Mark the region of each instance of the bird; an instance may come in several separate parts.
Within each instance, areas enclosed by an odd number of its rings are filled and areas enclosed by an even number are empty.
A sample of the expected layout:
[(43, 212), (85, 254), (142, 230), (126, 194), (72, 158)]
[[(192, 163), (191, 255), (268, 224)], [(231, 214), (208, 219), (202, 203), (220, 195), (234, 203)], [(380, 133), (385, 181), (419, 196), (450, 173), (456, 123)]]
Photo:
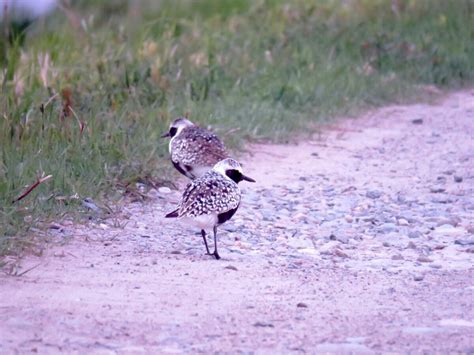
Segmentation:
[(202, 176), (208, 171), (212, 169), (215, 164), (224, 159), (230, 157), (223, 143), (216, 135), (209, 131), (196, 125), (189, 120), (183, 117), (177, 117), (171, 124), (168, 132), (164, 133), (161, 138), (170, 137), (169, 150), (171, 161), (175, 168), (182, 174), (192, 180)]
[[(217, 260), (220, 259), (217, 247), (217, 227), (232, 218), (239, 207), (241, 199), (241, 192), (237, 184), (242, 181), (255, 182), (255, 180), (243, 174), (241, 164), (232, 158), (227, 158), (220, 161), (210, 170), (202, 176), (192, 181), (188, 184), (176, 209), (164, 216), (167, 218), (178, 218), (201, 229), (201, 233), (206, 249), (207, 255), (213, 255)], [(211, 228), (213, 229), (214, 243), (214, 253), (210, 253), (206, 238), (206, 230)]]

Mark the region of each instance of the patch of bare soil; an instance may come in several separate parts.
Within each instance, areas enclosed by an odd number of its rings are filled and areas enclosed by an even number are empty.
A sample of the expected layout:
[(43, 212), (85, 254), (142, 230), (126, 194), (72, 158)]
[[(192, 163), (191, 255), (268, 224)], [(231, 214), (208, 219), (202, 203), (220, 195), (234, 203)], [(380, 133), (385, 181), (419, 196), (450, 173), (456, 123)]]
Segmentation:
[(257, 180), (257, 184), (241, 185), (244, 193), (242, 205), (233, 220), (219, 229), (221, 261), (205, 255), (202, 240), (197, 231), (163, 218), (179, 198), (179, 192), (163, 190), (149, 192), (149, 203), (130, 203), (123, 208), (119, 220), (108, 219), (84, 227), (65, 223), (55, 233), (55, 239), (70, 238), (70, 242), (61, 247), (52, 248), (45, 257), (24, 259), (23, 270), (39, 265), (20, 277), (2, 276), (0, 280), (0, 353), (150, 353), (185, 352), (264, 353), (331, 352), (344, 353), (423, 352), (434, 353), (473, 352), (474, 316), (473, 306), (474, 198), (473, 172), (474, 146), (474, 90), (449, 95), (438, 103), (386, 107), (326, 129), (312, 140), (295, 145), (253, 145), (254, 154), (243, 159), (245, 172)]

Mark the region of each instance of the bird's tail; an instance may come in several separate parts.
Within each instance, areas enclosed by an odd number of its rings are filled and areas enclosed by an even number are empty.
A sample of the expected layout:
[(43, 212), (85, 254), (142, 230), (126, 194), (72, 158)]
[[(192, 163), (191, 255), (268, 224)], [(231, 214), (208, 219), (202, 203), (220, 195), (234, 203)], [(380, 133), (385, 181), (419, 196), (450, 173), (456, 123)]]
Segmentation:
[(178, 209), (177, 209), (173, 211), (168, 213), (168, 214), (165, 215), (165, 218), (177, 218), (179, 215), (178, 211), (180, 210)]

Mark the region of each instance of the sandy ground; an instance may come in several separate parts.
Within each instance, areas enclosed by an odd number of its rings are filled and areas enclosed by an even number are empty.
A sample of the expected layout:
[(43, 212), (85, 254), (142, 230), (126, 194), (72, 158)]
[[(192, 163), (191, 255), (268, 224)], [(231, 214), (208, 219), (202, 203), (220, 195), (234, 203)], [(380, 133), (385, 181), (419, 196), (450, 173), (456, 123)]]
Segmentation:
[(244, 196), (241, 208), (228, 226), (220, 230), (220, 261), (205, 256), (201, 238), (187, 227), (164, 219), (163, 214), (171, 209), (178, 197), (175, 191), (150, 191), (148, 203), (128, 203), (118, 219), (98, 220), (88, 226), (77, 226), (66, 222), (55, 232), (55, 237), (70, 240), (65, 245), (52, 248), (41, 258), (29, 257), (24, 260), (23, 269), (38, 266), (20, 277), (0, 276), (0, 353), (241, 353), (429, 353), (474, 353), (474, 241), (473, 236), (474, 192), (474, 94), (472, 90), (452, 94), (436, 103), (385, 107), (358, 118), (344, 120), (309, 140), (296, 145), (253, 145), (252, 155), (243, 160), (245, 172), (257, 180), (257, 185), (243, 185)]

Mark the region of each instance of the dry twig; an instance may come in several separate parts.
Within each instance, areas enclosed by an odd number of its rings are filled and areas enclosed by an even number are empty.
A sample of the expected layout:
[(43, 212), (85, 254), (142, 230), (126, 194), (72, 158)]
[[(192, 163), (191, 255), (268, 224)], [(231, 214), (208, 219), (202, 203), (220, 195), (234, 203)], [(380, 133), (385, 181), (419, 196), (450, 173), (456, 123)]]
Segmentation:
[(42, 183), (52, 178), (52, 175), (49, 175), (42, 178), (38, 178), (38, 179), (34, 184), (27, 188), (28, 189), (19, 196), (19, 197), (12, 201), (12, 203), (18, 202), (19, 201), (26, 197), (29, 194), (38, 186)]

